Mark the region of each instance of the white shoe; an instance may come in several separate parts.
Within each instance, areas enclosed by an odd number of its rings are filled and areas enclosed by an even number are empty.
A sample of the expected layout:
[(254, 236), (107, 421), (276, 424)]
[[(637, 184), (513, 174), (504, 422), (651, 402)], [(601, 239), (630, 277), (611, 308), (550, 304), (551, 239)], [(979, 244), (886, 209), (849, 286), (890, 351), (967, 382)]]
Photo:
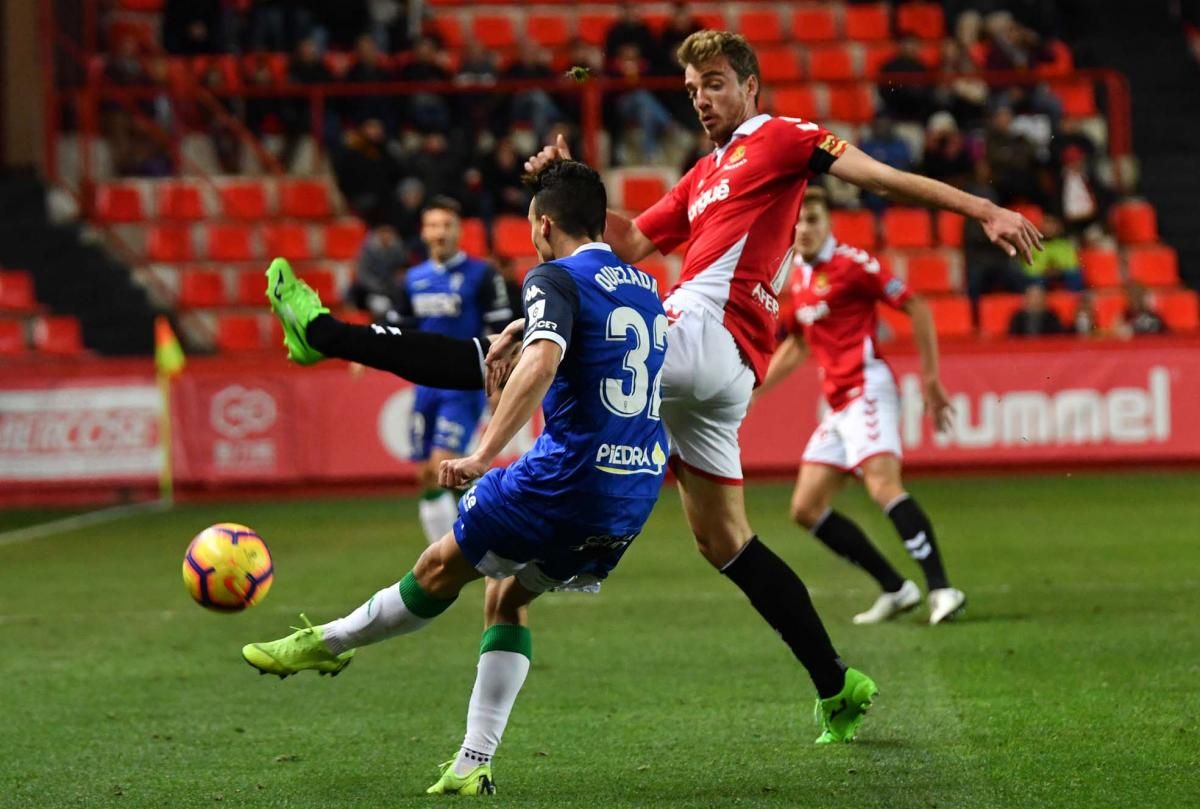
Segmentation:
[(960, 615), (965, 608), (966, 598), (964, 593), (960, 590), (948, 587), (936, 589), (929, 592), (928, 601), (930, 612), (929, 624), (934, 625), (951, 620)]
[(906, 580), (898, 591), (891, 593), (882, 593), (876, 600), (870, 609), (854, 616), (853, 624), (876, 624), (890, 619), (917, 606), (921, 600), (921, 594), (917, 585), (912, 580)]

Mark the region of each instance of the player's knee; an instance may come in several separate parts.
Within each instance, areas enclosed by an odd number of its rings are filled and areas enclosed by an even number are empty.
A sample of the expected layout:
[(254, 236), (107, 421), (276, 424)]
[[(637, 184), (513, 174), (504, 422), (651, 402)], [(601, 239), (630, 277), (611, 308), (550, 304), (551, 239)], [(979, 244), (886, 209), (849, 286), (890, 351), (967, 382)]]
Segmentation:
[(819, 521), (828, 508), (827, 504), (822, 500), (815, 498), (807, 497), (792, 499), (790, 514), (793, 521), (806, 530), (812, 529)]
[(869, 478), (863, 482), (869, 495), (875, 503), (883, 509), (905, 493), (901, 480), (889, 478), (873, 479)]
[(413, 575), (417, 582), (426, 593), (435, 598), (451, 598), (457, 594), (457, 589), (450, 573), (450, 568), (441, 541), (426, 548), (413, 568)]
[(733, 558), (749, 538), (749, 533), (735, 533), (730, 530), (712, 529), (694, 533), (697, 549), (706, 560), (716, 568), (721, 568)]
[(485, 597), (485, 624), (489, 626), (497, 624), (527, 624), (528, 593), (513, 578), (502, 581), (489, 580)]

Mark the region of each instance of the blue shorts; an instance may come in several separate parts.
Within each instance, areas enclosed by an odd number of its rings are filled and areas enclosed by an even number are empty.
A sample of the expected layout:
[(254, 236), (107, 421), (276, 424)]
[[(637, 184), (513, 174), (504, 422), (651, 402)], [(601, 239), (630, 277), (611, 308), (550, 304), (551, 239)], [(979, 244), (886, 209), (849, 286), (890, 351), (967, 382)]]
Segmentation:
[(466, 454), (467, 448), (475, 432), (487, 401), (484, 391), (464, 391), (417, 387), (412, 419), (412, 434), (413, 460), (428, 460), (433, 449), (443, 449), (458, 455)]
[(549, 504), (505, 485), (505, 469), (492, 469), (458, 501), (459, 517), (454, 526), (454, 535), (464, 556), (484, 575), (501, 580), (514, 575), (531, 593), (552, 590), (594, 590), (616, 565), (633, 539), (640, 533), (656, 502), (656, 498), (625, 499), (621, 502), (605, 501), (597, 508), (597, 497), (577, 497), (578, 509), (570, 506), (573, 499), (569, 493)]

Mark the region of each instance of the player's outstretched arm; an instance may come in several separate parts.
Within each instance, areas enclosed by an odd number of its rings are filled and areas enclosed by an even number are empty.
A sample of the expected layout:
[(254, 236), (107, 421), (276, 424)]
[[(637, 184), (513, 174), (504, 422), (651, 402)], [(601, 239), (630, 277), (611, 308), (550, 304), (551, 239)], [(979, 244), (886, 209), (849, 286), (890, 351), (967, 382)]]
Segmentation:
[(808, 347), (803, 337), (798, 334), (791, 334), (778, 348), (772, 358), (762, 382), (754, 392), (753, 398), (756, 399), (787, 377), (807, 359), (808, 353)]
[(1033, 224), (1021, 214), (1001, 207), (984, 198), (969, 194), (939, 181), (895, 169), (876, 160), (852, 145), (848, 145), (845, 151), (832, 165), (828, 173), (879, 196), (897, 198), (901, 200), (956, 212), (979, 221), (991, 242), (1001, 248), (1010, 256), (1020, 256), (1027, 263), (1031, 263), (1033, 250), (1042, 250), (1041, 235)]
[(919, 355), (922, 389), (926, 411), (937, 431), (942, 433), (951, 426), (953, 411), (946, 391), (940, 380), (939, 365), (939, 356), (935, 323), (930, 309), (923, 299), (913, 296), (904, 305), (904, 309), (913, 321), (913, 334)]

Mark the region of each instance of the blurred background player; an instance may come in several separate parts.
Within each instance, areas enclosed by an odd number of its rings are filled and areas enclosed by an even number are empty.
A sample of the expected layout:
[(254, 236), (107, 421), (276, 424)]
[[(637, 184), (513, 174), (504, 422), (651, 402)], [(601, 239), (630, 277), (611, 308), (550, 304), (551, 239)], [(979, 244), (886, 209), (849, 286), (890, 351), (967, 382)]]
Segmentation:
[[(396, 312), (401, 330), (409, 328), (466, 340), (500, 331), (513, 317), (504, 279), (487, 261), (469, 256), (461, 250), (461, 207), (450, 197), (435, 197), (425, 206), (421, 220), (421, 239), (428, 249), (429, 259), (408, 269), (396, 297)], [(437, 471), (441, 462), (464, 455), (488, 400), (484, 391), (445, 390), (418, 385), (412, 417), (413, 460), (424, 461), (419, 478), (424, 492), (419, 504), (419, 518), (428, 543), (435, 542), (449, 531), (456, 517), (456, 495), (437, 486)]]
[(874, 577), (884, 591), (869, 610), (853, 616), (856, 624), (878, 623), (917, 606), (922, 598), (916, 583), (905, 579), (872, 544), (860, 527), (832, 507), (833, 499), (851, 474), (859, 473), (868, 492), (893, 523), (911, 557), (921, 566), (927, 585), (931, 625), (949, 619), (964, 607), (965, 595), (949, 584), (930, 520), (902, 485), (898, 386), (894, 375), (875, 347), (877, 301), (906, 312), (913, 319), (913, 332), (919, 354), (926, 409), (938, 431), (948, 428), (952, 411), (938, 372), (937, 335), (929, 308), (870, 254), (838, 242), (831, 230), (828, 202), (823, 188), (807, 189), (795, 237), (796, 259), (791, 284), (795, 313), (783, 324), (789, 334), (773, 358), (757, 395), (761, 395), (797, 368), (811, 352), (819, 367), (825, 401), (830, 408), (805, 448), (791, 505), (792, 518), (833, 550)]

